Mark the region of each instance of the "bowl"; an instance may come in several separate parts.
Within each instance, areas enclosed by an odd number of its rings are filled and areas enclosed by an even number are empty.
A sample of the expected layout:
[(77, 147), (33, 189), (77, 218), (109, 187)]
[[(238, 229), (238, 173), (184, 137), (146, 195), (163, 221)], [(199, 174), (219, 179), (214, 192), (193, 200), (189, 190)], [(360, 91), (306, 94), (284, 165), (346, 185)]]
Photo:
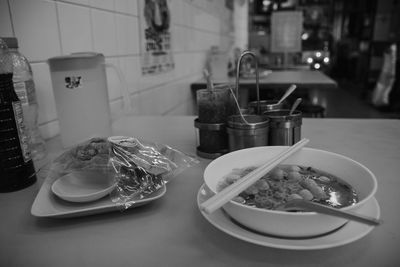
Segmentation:
[[(222, 207), (231, 218), (241, 225), (257, 232), (276, 236), (289, 237), (310, 237), (325, 234), (339, 228), (347, 222), (346, 219), (313, 212), (291, 212), (275, 210), (269, 210), (245, 205), (231, 200)], [(282, 164), (293, 164), (303, 166), (309, 166), (338, 177), (351, 185), (358, 194), (358, 201), (356, 204), (341, 208), (344, 210), (357, 213), (358, 210), (373, 197), (377, 189), (377, 182), (373, 173), (367, 168), (361, 164), (347, 157), (331, 152), (310, 148), (302, 148), (302, 149), (281, 163)], [(281, 152), (287, 146), (264, 146), (239, 150), (224, 155), (211, 162), (206, 168), (204, 172), (204, 182), (207, 187), (212, 193), (216, 194), (218, 184), (224, 176), (232, 172), (233, 168), (243, 168), (253, 166), (260, 166), (268, 160)]]
[(106, 173), (98, 171), (76, 171), (67, 174), (59, 178), (52, 184), (51, 188), (52, 192), (60, 198), (67, 201), (72, 202), (89, 202), (97, 200), (104, 197), (114, 190), (116, 183), (113, 178), (110, 178)]

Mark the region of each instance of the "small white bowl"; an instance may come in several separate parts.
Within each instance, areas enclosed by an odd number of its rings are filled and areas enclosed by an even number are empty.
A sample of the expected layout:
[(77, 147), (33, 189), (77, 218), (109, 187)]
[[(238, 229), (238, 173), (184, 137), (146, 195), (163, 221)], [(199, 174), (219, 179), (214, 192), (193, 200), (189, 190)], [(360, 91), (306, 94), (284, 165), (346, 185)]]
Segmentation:
[(107, 195), (115, 188), (116, 184), (114, 180), (108, 176), (105, 172), (93, 171), (79, 171), (75, 172), (69, 173), (63, 176), (58, 179), (53, 183), (51, 188), (53, 193), (59, 197), (67, 201), (74, 202), (88, 202), (97, 200)]
[[(272, 210), (268, 210), (249, 206), (232, 201), (230, 201), (222, 207), (234, 220), (249, 228), (262, 233), (286, 237), (304, 237), (320, 235), (335, 230), (348, 221), (345, 219), (312, 212), (299, 212), (295, 213), (291, 212)], [(338, 177), (350, 184), (358, 193), (359, 201), (354, 205), (342, 208), (344, 210), (355, 212), (374, 196), (377, 189), (377, 182), (373, 173), (367, 168), (361, 164), (347, 157), (330, 152), (309, 148), (303, 148), (281, 164), (292, 164), (310, 167), (323, 171)], [(257, 147), (235, 151), (222, 156), (211, 162), (204, 171), (204, 181), (206, 186), (215, 194), (217, 191), (218, 182), (235, 168), (243, 168), (253, 166), (259, 166), (282, 151), (287, 147), (279, 146), (267, 146), (263, 147)]]

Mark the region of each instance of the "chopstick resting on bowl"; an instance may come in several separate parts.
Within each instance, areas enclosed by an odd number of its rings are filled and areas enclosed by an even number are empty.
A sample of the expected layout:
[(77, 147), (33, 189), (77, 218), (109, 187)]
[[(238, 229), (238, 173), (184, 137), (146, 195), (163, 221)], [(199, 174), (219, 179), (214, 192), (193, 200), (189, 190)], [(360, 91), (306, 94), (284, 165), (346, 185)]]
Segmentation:
[(274, 157), (262, 165), (246, 175), (245, 176), (229, 186), (225, 188), (201, 204), (200, 207), (205, 213), (210, 214), (216, 210), (221, 207), (244, 190), (250, 186), (266, 174), (283, 161), (307, 144), (310, 140), (304, 138), (292, 146), (284, 150)]

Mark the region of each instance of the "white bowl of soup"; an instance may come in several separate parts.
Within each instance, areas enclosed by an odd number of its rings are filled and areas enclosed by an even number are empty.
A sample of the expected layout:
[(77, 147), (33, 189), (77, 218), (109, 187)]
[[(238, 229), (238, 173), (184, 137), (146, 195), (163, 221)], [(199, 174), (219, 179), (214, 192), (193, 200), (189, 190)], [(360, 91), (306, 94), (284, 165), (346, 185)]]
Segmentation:
[[(377, 182), (373, 173), (363, 165), (347, 157), (331, 152), (309, 148), (302, 148), (279, 165), (274, 169), (222, 207), (231, 218), (239, 224), (254, 231), (266, 234), (285, 237), (311, 237), (328, 233), (343, 226), (348, 220), (319, 213), (300, 211), (292, 212), (281, 210), (282, 205), (291, 199), (302, 198), (356, 213), (360, 208), (373, 197), (377, 189)], [(204, 171), (204, 182), (208, 189), (215, 194), (253, 169), (261, 165), (288, 147), (280, 146), (266, 146), (239, 150), (224, 155), (211, 162)]]

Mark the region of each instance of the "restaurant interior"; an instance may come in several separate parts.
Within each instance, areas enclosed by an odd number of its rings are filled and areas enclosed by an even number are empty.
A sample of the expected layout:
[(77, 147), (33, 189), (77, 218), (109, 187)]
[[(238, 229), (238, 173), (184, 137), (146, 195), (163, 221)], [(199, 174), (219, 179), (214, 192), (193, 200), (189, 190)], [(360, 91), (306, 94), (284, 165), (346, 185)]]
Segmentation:
[[(392, 65), (392, 80), (398, 80), (398, 54), (389, 52), (399, 41), (399, 21), (396, 15), (399, 11), (399, 4), (395, 1), (271, 1), (255, 0), (249, 1), (248, 10), (247, 24), (248, 34), (243, 34), (248, 41), (237, 41), (233, 43), (257, 52), (259, 63), (259, 67), (272, 70), (296, 70), (309, 69), (321, 72), (328, 76), (337, 82), (339, 90), (333, 91), (323, 90), (309, 102), (313, 102), (308, 109), (318, 110), (323, 109), (322, 114), (327, 117), (386, 118), (399, 118), (398, 98), (398, 82), (394, 82), (390, 87), (390, 99), (384, 104), (376, 100), (377, 88), (384, 78), (387, 64)], [(287, 52), (274, 48), (274, 32), (272, 18), (272, 14), (278, 11), (298, 11), (302, 13), (301, 22), (300, 37), (301, 41), (294, 51)], [(279, 97), (279, 92), (271, 93), (271, 90), (260, 97), (263, 99), (275, 99)], [(282, 25), (278, 27), (277, 31), (285, 31)], [(297, 98), (295, 93), (292, 98)], [(236, 35), (241, 36), (240, 32)]]
[(0, 214), (0, 266), (53, 266), (228, 266), (400, 266), (400, 217), (397, 206), (400, 201), (400, 154), (400, 0), (0, 0)]
[[(169, 5), (171, 41), (169, 53), (175, 66), (168, 71), (154, 75), (142, 74), (144, 62), (149, 59), (144, 57), (145, 37), (142, 33), (144, 17), (141, 1), (75, 1), (71, 0), (61, 1), (12, 1), (2, 0), (0, 34), (4, 37), (17, 37), (20, 52), (28, 58), (33, 70), (39, 109), (38, 121), (41, 133), (46, 140), (60, 133), (48, 62), (49, 58), (78, 52), (91, 51), (103, 54), (107, 63), (117, 65), (125, 79), (133, 114), (148, 115), (189, 115), (197, 112), (193, 93), (190, 89), (191, 84), (201, 79), (210, 54), (215, 50), (229, 58), (236, 46), (241, 50), (250, 49), (259, 54), (260, 67), (268, 69), (282, 68), (282, 52), (270, 52), (271, 14), (274, 10), (300, 11), (304, 13), (301, 30), (299, 51), (289, 53), (290, 64), (296, 64), (298, 68), (313, 68), (312, 64), (307, 66), (308, 53), (328, 50), (330, 62), (321, 64), (319, 71), (338, 83), (338, 90), (334, 93), (328, 90), (319, 93), (330, 94), (323, 103), (325, 117), (344, 117), (373, 118), (398, 117), (398, 78), (390, 90), (390, 100), (376, 108), (370, 101), (381, 73), (385, 56), (390, 61), (388, 50), (391, 44), (398, 42), (399, 36), (398, 2), (389, 0), (349, 1), (263, 1), (171, 1)], [(120, 115), (124, 95), (119, 77), (113, 69), (107, 68), (107, 89), (111, 112), (116, 116)], [(225, 73), (227, 66), (222, 62), (215, 72)], [(266, 95), (265, 99), (279, 96)], [(23, 10), (29, 10), (27, 15)]]
[[(393, 86), (390, 95), (390, 105), (379, 105), (372, 98), (382, 73), (384, 62), (390, 53), (390, 46), (399, 42), (399, 20), (396, 15), (400, 11), (398, 1), (276, 1), (250, 1), (249, 12), (249, 46), (253, 49), (259, 49), (266, 58), (267, 65), (274, 68), (277, 62), (276, 54), (270, 52), (271, 24), (271, 13), (275, 10), (301, 10), (303, 14), (303, 30), (301, 36), (301, 51), (291, 54), (292, 60), (297, 65), (307, 65), (311, 68), (323, 72), (336, 81), (340, 89), (335, 95), (326, 96), (328, 104), (326, 105), (328, 117), (379, 117), (398, 118), (398, 107), (399, 93), (398, 84)], [(397, 63), (392, 63), (395, 69), (394, 76), (398, 78), (398, 53), (392, 57), (397, 58)], [(319, 58), (316, 57), (317, 53), (322, 54)]]

